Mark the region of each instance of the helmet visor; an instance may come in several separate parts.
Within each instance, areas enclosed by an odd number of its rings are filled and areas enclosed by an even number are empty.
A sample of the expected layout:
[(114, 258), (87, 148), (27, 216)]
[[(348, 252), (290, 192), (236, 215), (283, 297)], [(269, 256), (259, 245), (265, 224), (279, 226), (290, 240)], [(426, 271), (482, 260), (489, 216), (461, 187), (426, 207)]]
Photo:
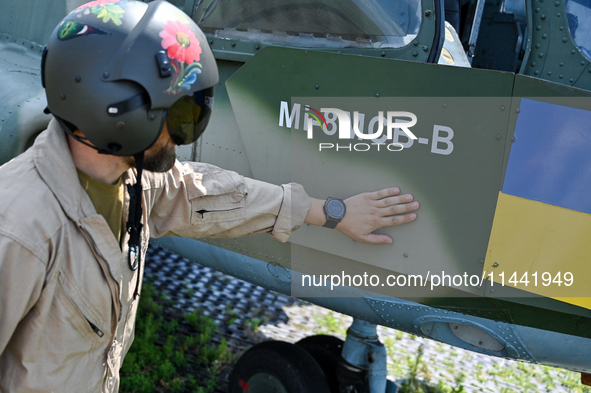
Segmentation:
[(191, 95), (183, 96), (172, 105), (167, 111), (166, 120), (167, 128), (173, 142), (178, 145), (190, 144), (196, 141), (204, 131), (209, 121), (211, 115), (213, 103), (213, 86), (206, 89), (196, 92)]

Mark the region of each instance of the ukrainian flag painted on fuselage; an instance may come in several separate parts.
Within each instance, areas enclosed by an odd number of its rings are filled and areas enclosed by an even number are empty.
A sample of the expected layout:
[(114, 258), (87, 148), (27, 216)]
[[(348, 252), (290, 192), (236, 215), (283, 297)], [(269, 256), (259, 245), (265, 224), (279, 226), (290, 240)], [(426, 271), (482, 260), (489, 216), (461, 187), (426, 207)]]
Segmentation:
[[(484, 270), (486, 275), (492, 272), (495, 283), (501, 284), (501, 275), (504, 271), (504, 284), (514, 286), (507, 281), (515, 274), (519, 289), (591, 309), (591, 292), (587, 283), (591, 270), (591, 112), (541, 101), (522, 98), (515, 130), (515, 141), (512, 145), (504, 180), (497, 204)], [(565, 278), (572, 277), (572, 285), (567, 285)], [(573, 275), (565, 277), (566, 272)]]

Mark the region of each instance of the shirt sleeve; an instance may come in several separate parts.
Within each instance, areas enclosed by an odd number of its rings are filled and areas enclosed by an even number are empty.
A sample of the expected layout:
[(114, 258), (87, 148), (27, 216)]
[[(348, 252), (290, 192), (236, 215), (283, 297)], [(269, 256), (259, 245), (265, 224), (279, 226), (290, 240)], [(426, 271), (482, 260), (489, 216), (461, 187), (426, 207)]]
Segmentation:
[(2, 294), (0, 298), (0, 354), (3, 353), (14, 332), (18, 325), (34, 306), (41, 293), (45, 277), (46, 268), (44, 263), (28, 249), (9, 237), (0, 234), (0, 290)]
[(169, 236), (173, 235), (192, 238), (209, 237), (234, 237), (267, 232), (280, 241), (285, 242), (294, 230), (302, 225), (310, 206), (310, 199), (301, 185), (292, 183), (279, 186), (244, 177), (234, 172), (204, 163), (177, 163), (174, 168), (156, 181), (152, 179), (151, 184), (153, 188), (148, 194), (152, 200), (147, 202), (152, 208), (150, 215), (150, 232), (152, 237)]

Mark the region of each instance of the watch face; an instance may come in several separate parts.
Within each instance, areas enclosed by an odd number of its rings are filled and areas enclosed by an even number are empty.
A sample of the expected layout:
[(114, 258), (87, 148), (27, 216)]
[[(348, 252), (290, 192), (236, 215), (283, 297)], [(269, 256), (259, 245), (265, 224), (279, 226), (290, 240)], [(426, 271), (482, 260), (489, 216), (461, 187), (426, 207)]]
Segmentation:
[(327, 203), (326, 208), (327, 212), (330, 217), (337, 219), (339, 219), (343, 217), (345, 213), (345, 204), (338, 200), (331, 200)]

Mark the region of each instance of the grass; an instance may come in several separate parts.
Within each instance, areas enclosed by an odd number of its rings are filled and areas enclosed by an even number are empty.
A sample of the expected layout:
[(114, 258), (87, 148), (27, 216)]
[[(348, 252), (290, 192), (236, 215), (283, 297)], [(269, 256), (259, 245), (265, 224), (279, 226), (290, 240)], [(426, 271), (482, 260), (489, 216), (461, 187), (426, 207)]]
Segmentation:
[(486, 365), (474, 361), (471, 353), (438, 342), (424, 341), (429, 343), (431, 356), (426, 356), (424, 344), (420, 344), (416, 352), (409, 351), (396, 344), (403, 338), (411, 338), (409, 334), (396, 331), (395, 338), (391, 336), (384, 337), (383, 341), (390, 359), (388, 366), (389, 376), (399, 380), (401, 386), (400, 393), (457, 393), (471, 391), (497, 393), (554, 392), (559, 388), (574, 393), (591, 393), (591, 387), (580, 384), (580, 374), (566, 370), (542, 365), (538, 365), (502, 359)]
[(213, 320), (197, 311), (186, 315), (179, 311), (174, 310), (164, 296), (158, 297), (152, 284), (144, 283), (142, 290), (142, 295), (137, 318), (134, 343), (126, 357), (121, 370), (121, 380), (120, 393), (182, 392), (211, 393), (217, 388), (222, 370), (230, 368), (235, 359), (224, 338), (216, 342), (214, 336), (218, 328)]
[[(559, 389), (573, 393), (591, 393), (591, 387), (580, 384), (580, 373), (552, 367), (502, 359), (485, 364), (479, 363), (473, 357), (479, 355), (438, 342), (424, 339), (404, 332), (381, 327), (382, 333), (382, 341), (386, 348), (389, 359), (388, 366), (388, 376), (398, 381), (400, 393), (448, 393), (481, 392), (494, 393), (553, 392)], [(329, 310), (322, 310), (311, 315), (317, 325), (309, 334), (333, 334), (343, 338), (347, 325), (340, 314)], [(398, 344), (404, 339), (405, 345)]]
[[(225, 339), (217, 339), (218, 326), (212, 319), (197, 311), (186, 315), (172, 308), (170, 302), (163, 296), (158, 296), (153, 286), (145, 282), (137, 318), (135, 341), (123, 363), (120, 393), (165, 392), (179, 392), (212, 393), (219, 390), (220, 383), (229, 372), (238, 354), (233, 354)], [(399, 393), (464, 393), (469, 391), (495, 393), (548, 392), (560, 389), (575, 393), (591, 393), (591, 388), (580, 384), (580, 374), (550, 367), (510, 361), (501, 359), (486, 365), (474, 361), (471, 353), (436, 342), (420, 339), (414, 335), (381, 327), (384, 334), (382, 339), (390, 359), (388, 363), (388, 374), (399, 382)], [(300, 330), (310, 330), (309, 334), (331, 334), (344, 338), (348, 326), (341, 315), (333, 311), (323, 309), (311, 315), (316, 325), (312, 330), (301, 324)], [(255, 333), (267, 319), (262, 310), (253, 310), (251, 319), (243, 320), (229, 305), (225, 311), (224, 325), (240, 324), (246, 330)], [(405, 339), (406, 345), (398, 344)]]

